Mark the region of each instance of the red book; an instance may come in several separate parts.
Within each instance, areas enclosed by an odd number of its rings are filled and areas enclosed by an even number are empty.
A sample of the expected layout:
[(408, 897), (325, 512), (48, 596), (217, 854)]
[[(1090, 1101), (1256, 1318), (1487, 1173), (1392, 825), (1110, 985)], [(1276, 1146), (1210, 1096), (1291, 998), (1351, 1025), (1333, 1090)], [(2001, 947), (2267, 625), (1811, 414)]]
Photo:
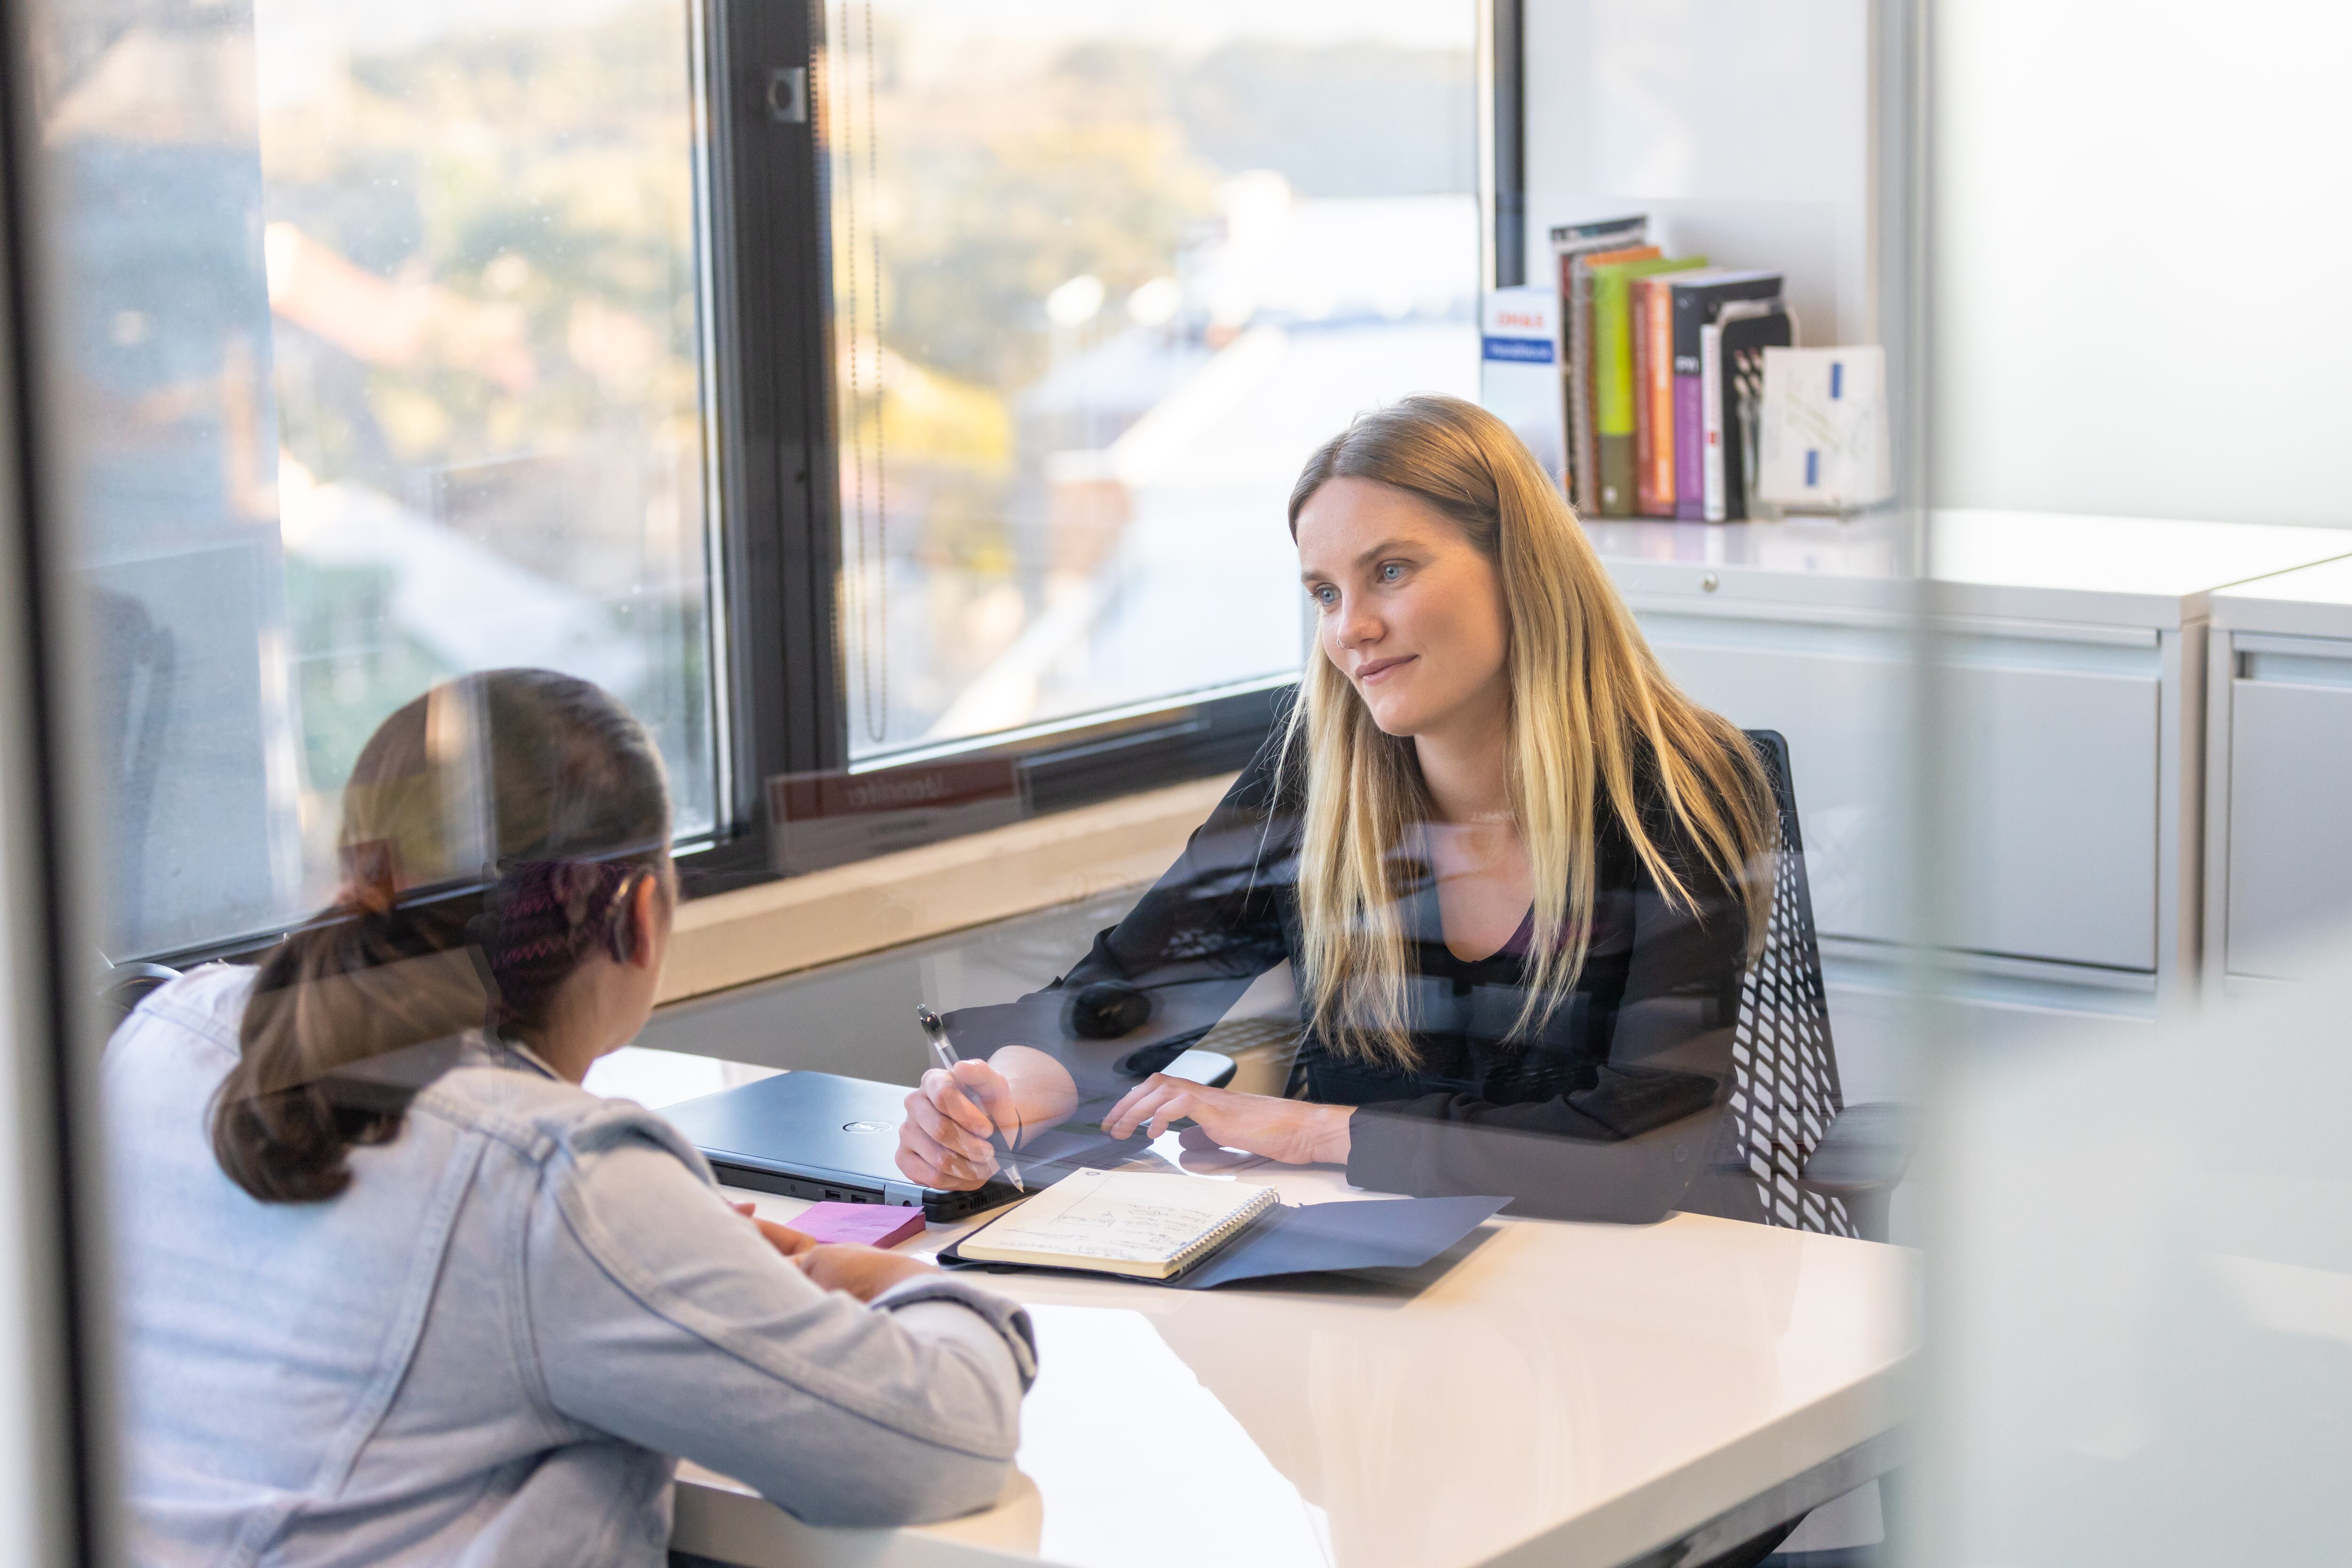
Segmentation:
[(1636, 514), (1671, 518), (1676, 514), (1676, 484), (1672, 288), (1675, 275), (1664, 274), (1632, 281), (1632, 331), (1634, 371)]

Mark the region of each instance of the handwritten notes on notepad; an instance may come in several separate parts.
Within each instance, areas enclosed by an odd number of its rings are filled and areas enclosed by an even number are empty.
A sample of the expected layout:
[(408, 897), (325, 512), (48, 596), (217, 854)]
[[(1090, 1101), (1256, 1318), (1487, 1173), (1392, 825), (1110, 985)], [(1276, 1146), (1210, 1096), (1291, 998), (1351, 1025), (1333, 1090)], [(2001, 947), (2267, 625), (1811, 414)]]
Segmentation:
[(1168, 1279), (1221, 1247), (1276, 1205), (1275, 1189), (1180, 1175), (1087, 1169), (1074, 1173), (957, 1245), (962, 1258), (982, 1261), (1087, 1269), (1147, 1279)]

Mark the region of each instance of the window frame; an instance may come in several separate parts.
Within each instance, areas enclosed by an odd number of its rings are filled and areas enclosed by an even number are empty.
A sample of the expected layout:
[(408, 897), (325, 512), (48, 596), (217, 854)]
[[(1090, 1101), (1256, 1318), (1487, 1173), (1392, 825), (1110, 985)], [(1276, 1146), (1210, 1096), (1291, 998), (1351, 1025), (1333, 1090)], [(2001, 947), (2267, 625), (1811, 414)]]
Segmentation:
[[(761, 802), (764, 781), (781, 773), (888, 768), (906, 759), (897, 754), (851, 763), (838, 597), (841, 554), (833, 364), (830, 207), (818, 80), (825, 10), (821, 0), (769, 8), (742, 0), (712, 0), (708, 9), (713, 207), (709, 237), (719, 259), (721, 501), (730, 646), (720, 650), (731, 670), (734, 817), (705, 846), (681, 849), (677, 861), (688, 898), (777, 879)], [(1265, 742), (1297, 684), (1291, 676), (1150, 700), (1110, 715), (1092, 714), (919, 751), (922, 756), (1011, 757), (1024, 773), (1032, 810), (1042, 815), (1241, 768)], [(1487, 279), (1523, 269), (1525, 226), (1521, 0), (1483, 0), (1475, 67)], [(801, 120), (779, 122), (768, 106), (773, 72), (802, 70)], [(793, 226), (761, 202), (781, 190), (804, 221)]]
[(1490, 289), (1527, 283), (1527, 245), (1524, 39), (1524, 0), (1482, 0), (1476, 69), (1480, 137), (1479, 178), (1482, 213), (1486, 221), (1484, 287)]
[[(730, 672), (722, 719), (735, 740), (724, 792), (733, 815), (706, 842), (679, 848), (683, 893), (697, 898), (778, 879), (763, 803), (765, 781), (781, 773), (887, 768), (907, 760), (898, 754), (851, 763), (838, 597), (841, 563), (827, 152), (818, 91), (824, 12), (821, 0), (780, 6), (715, 0), (705, 10), (710, 133), (708, 240), (714, 254), (721, 569), (727, 636), (712, 655)], [(1034, 812), (1066, 810), (1150, 787), (1237, 770), (1264, 744), (1295, 677), (1156, 699), (1133, 708), (922, 749), (923, 756), (1011, 757), (1021, 769)], [(770, 98), (798, 101), (798, 119), (779, 114)], [(786, 72), (801, 72), (797, 85), (772, 89)]]

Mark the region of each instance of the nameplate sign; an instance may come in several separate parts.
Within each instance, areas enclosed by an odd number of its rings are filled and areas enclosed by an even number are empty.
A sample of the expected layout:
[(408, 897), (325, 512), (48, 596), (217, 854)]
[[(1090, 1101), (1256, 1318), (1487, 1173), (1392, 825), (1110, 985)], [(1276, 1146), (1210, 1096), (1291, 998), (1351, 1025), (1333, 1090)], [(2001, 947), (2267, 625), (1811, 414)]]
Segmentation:
[(794, 875), (1018, 822), (1030, 815), (1025, 773), (1015, 758), (978, 758), (854, 772), (820, 772), (771, 777), (767, 791), (773, 863), (780, 873)]

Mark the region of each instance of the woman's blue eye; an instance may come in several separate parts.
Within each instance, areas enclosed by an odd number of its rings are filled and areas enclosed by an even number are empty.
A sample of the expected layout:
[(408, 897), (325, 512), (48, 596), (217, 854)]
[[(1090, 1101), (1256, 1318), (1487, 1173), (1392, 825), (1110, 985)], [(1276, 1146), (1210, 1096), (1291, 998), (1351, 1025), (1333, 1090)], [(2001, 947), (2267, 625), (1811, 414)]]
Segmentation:
[(1309, 591), (1315, 602), (1327, 608), (1337, 603), (1337, 591), (1328, 584), (1318, 586)]
[(1404, 568), (1401, 563), (1387, 563), (1381, 566), (1380, 571), (1382, 581), (1391, 583), (1401, 580)]

